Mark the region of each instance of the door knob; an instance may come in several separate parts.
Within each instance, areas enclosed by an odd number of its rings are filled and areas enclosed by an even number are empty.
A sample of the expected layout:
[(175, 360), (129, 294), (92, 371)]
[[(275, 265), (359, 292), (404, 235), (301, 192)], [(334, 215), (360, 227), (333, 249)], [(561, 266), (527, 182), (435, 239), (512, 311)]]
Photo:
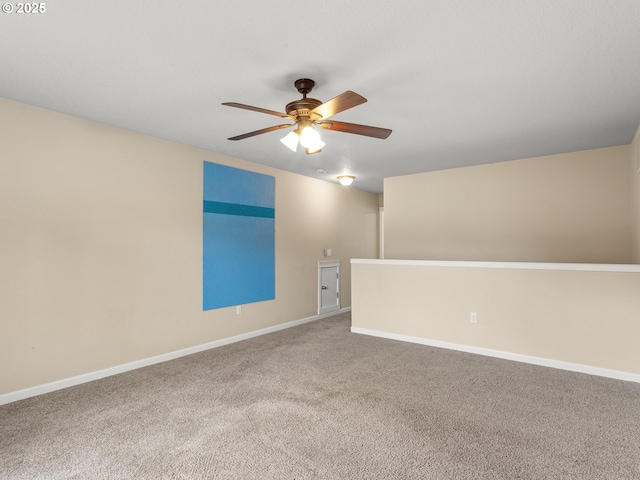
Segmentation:
[(329, 288), (326, 286), (322, 286), (323, 291), (324, 290)]

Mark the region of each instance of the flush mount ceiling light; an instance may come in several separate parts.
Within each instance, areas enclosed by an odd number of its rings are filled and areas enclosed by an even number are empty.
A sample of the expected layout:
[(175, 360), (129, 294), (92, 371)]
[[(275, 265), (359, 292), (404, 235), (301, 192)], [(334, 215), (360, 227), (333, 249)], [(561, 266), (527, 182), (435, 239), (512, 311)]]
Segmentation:
[(342, 175), (337, 177), (341, 184), (345, 186), (348, 186), (352, 184), (355, 178), (355, 176), (347, 175)]
[(393, 132), (389, 129), (336, 121), (326, 119), (336, 114), (366, 102), (365, 98), (354, 92), (347, 91), (324, 103), (319, 100), (307, 97), (315, 85), (314, 81), (310, 79), (299, 79), (294, 82), (294, 86), (304, 98), (288, 103), (285, 108), (286, 113), (251, 106), (233, 102), (222, 103), (222, 105), (230, 106), (264, 113), (295, 121), (295, 124), (283, 124), (270, 127), (229, 138), (229, 140), (239, 140), (293, 126), (298, 127), (280, 140), (293, 151), (297, 150), (298, 142), (303, 146), (307, 154), (319, 153), (325, 145), (314, 126), (325, 129), (383, 139), (385, 139)]

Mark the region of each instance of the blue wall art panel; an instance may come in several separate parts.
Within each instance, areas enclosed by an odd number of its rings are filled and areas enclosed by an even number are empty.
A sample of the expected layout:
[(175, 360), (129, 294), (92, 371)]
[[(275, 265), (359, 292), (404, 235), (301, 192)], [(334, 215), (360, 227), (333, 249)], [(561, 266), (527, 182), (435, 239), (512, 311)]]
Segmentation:
[(207, 310), (274, 299), (275, 295), (275, 177), (215, 164), (204, 161), (203, 244), (203, 310)]

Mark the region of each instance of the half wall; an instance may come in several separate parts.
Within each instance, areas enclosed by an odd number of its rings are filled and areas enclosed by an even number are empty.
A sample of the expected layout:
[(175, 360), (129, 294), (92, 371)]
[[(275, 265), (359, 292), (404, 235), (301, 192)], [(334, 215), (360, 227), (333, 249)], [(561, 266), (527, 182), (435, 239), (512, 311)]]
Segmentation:
[[(374, 260), (352, 259), (352, 331), (431, 345), (640, 382), (640, 349), (638, 343), (640, 336), (640, 265), (551, 264), (535, 263), (420, 261), (410, 260)], [(477, 324), (469, 321), (472, 312), (477, 314)]]

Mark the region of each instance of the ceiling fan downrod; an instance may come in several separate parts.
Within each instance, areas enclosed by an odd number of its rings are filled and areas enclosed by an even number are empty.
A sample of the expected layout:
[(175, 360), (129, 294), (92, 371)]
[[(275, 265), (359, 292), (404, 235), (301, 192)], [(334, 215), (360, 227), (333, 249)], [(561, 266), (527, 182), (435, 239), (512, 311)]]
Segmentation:
[(304, 79), (299, 79), (294, 82), (294, 86), (295, 86), (299, 93), (303, 95), (303, 99), (306, 99), (307, 94), (311, 92), (315, 85), (314, 81), (310, 79), (302, 78)]

